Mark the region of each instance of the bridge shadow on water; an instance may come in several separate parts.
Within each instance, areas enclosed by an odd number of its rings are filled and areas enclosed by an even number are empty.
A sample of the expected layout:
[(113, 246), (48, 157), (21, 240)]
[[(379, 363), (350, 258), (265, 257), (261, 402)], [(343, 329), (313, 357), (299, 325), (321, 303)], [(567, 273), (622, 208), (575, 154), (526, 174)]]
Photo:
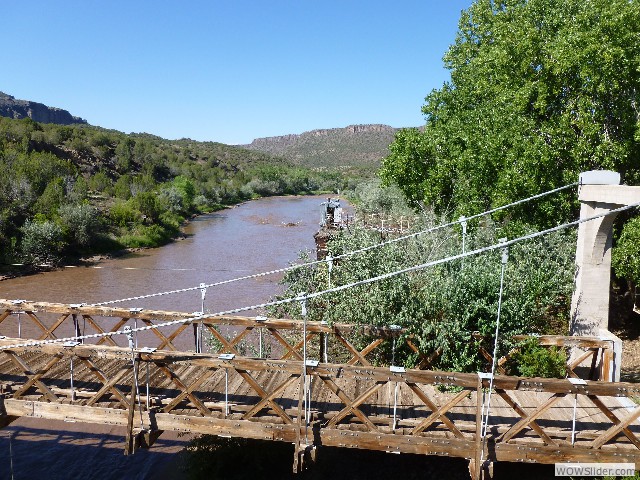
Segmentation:
[(165, 432), (150, 450), (140, 450), (131, 456), (123, 456), (125, 429), (106, 425), (97, 425), (87, 429), (87, 425), (55, 421), (22, 418), (0, 431), (0, 479), (25, 480), (39, 478), (50, 480), (83, 479), (117, 480), (130, 479), (179, 480), (184, 477), (179, 475), (177, 464), (177, 455), (188, 443), (188, 437), (179, 438), (175, 433)]

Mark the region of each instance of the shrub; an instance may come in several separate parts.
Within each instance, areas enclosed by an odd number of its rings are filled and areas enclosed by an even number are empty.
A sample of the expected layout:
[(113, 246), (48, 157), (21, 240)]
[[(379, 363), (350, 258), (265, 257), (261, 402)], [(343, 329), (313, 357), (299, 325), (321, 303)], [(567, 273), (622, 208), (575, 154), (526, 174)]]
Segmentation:
[[(421, 352), (428, 355), (441, 347), (442, 352), (433, 367), (471, 372), (478, 371), (485, 363), (471, 337), (472, 332), (479, 331), (489, 344), (493, 344), (500, 288), (501, 255), (499, 251), (492, 252), (403, 274), (381, 281), (315, 298), (308, 302), (309, 320), (340, 322), (347, 318), (356, 324), (399, 325), (407, 328)], [(557, 233), (512, 246), (506, 268), (501, 314), (499, 355), (505, 354), (513, 345), (512, 336), (517, 334), (544, 333), (564, 334), (568, 325), (569, 305), (573, 279), (575, 237), (573, 233)], [(334, 266), (331, 278), (332, 285), (343, 285), (460, 253), (461, 241), (458, 232), (441, 230), (342, 259)], [(329, 285), (326, 265), (291, 270), (283, 277), (286, 288), (284, 296), (295, 296), (300, 292), (314, 292), (326, 289)], [(379, 233), (356, 228), (341, 233), (328, 243), (333, 256), (379, 242)], [(478, 248), (496, 243), (497, 228), (488, 223), (467, 236), (467, 249)], [(399, 349), (395, 357), (412, 367), (417, 357), (409, 351)], [(275, 308), (274, 314), (298, 314), (299, 306)], [(380, 363), (390, 362), (391, 349), (375, 351), (382, 356), (373, 361)], [(436, 222), (434, 217), (424, 217), (425, 224), (415, 227), (421, 229)], [(368, 339), (356, 339), (357, 345), (365, 346)]]
[(64, 247), (62, 227), (52, 221), (46, 220), (42, 222), (27, 220), (21, 230), (23, 236), (21, 244), (21, 250), (24, 261), (30, 264), (46, 264), (57, 265), (61, 259), (61, 253)]
[(84, 204), (62, 206), (59, 210), (60, 219), (62, 223), (64, 231), (71, 245), (82, 247), (89, 247), (98, 233), (100, 224), (97, 215), (97, 210), (89, 204), (83, 203)]
[(509, 372), (520, 376), (531, 377), (560, 378), (566, 378), (567, 353), (564, 350), (557, 347), (544, 347), (539, 345), (535, 338), (529, 340), (513, 355), (506, 365)]
[(121, 227), (125, 227), (130, 224), (137, 223), (141, 221), (142, 214), (128, 202), (117, 202), (109, 209), (109, 217), (114, 225)]

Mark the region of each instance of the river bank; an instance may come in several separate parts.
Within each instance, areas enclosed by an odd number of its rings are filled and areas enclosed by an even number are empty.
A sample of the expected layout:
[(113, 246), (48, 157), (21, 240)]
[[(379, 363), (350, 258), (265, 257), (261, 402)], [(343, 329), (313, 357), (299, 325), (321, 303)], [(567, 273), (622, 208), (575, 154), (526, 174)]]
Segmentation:
[[(84, 256), (66, 258), (58, 265), (17, 263), (0, 265), (0, 282), (19, 277), (39, 274), (67, 268), (91, 267), (103, 261), (122, 257), (150, 249), (160, 248), (174, 242), (187, 239), (188, 225), (197, 218), (240, 207), (251, 202), (267, 198), (311, 198), (330, 193), (323, 191), (275, 197), (258, 197), (228, 205), (217, 204), (206, 211), (192, 214), (182, 220), (178, 229), (163, 242), (158, 245), (115, 249), (111, 251), (90, 253)], [(112, 245), (118, 245), (114, 238)], [(291, 222), (287, 226), (297, 226)]]
[[(281, 268), (296, 260), (300, 250), (314, 251), (313, 235), (318, 229), (320, 203), (327, 198), (314, 196), (288, 196), (263, 198), (190, 219), (183, 227), (184, 239), (172, 242), (160, 248), (142, 249), (114, 258), (107, 258), (90, 265), (78, 266), (4, 280), (1, 285), (2, 297), (68, 303), (94, 303), (138, 295), (196, 286), (201, 282), (212, 283), (253, 273)], [(177, 471), (177, 453), (187, 445), (189, 437), (173, 436), (166, 431), (153, 448), (127, 458), (122, 454), (124, 431), (108, 426), (92, 426), (62, 422), (52, 423), (31, 419), (20, 419), (0, 431), (0, 478), (10, 478), (9, 467), (13, 458), (15, 478), (36, 478), (45, 476), (50, 480), (62, 480), (74, 476), (107, 480), (158, 478), (157, 473)], [(206, 311), (219, 311), (263, 302), (280, 292), (279, 275), (273, 275), (208, 289), (205, 305)], [(117, 304), (124, 307), (137, 307), (190, 312), (201, 309), (201, 293), (197, 291), (176, 295), (166, 295)], [(23, 322), (22, 329), (23, 338), (41, 335)], [(16, 327), (9, 322), (17, 320), (13, 317), (5, 320), (2, 325), (12, 336)]]

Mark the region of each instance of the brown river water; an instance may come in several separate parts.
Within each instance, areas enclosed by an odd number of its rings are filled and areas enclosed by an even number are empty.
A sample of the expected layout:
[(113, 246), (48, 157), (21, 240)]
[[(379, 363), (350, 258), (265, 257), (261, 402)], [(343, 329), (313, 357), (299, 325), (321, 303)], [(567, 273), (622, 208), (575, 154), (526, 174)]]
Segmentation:
[[(300, 250), (315, 251), (313, 235), (317, 230), (320, 218), (320, 203), (326, 199), (322, 197), (274, 197), (249, 202), (228, 210), (195, 218), (185, 229), (186, 238), (158, 249), (147, 250), (116, 259), (106, 260), (89, 267), (65, 268), (57, 271), (12, 279), (0, 282), (0, 298), (67, 303), (94, 303), (196, 286), (280, 268), (295, 260)], [(179, 478), (174, 470), (175, 454), (183, 449), (189, 438), (165, 432), (151, 449), (128, 457), (123, 455), (124, 429), (117, 427), (25, 419), (21, 419), (0, 431), (0, 479), (22, 479), (45, 478), (49, 480), (76, 479), (147, 479)], [(205, 311), (214, 312), (266, 302), (283, 288), (278, 283), (282, 275), (271, 275), (250, 280), (209, 288), (206, 293)], [(201, 310), (201, 292), (197, 291), (119, 303), (114, 306), (135, 307), (191, 312)], [(37, 333), (24, 321), (21, 325), (22, 338)], [(4, 335), (17, 336), (17, 325), (13, 325), (15, 332), (3, 331)], [(127, 342), (122, 339), (117, 342), (123, 345)], [(56, 332), (70, 335), (71, 331)]]

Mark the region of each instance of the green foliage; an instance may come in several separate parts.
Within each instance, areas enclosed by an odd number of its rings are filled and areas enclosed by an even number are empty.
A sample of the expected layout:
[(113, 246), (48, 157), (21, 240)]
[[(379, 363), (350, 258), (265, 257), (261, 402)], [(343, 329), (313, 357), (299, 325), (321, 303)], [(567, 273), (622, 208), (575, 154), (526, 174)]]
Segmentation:
[[(341, 322), (346, 318), (358, 324), (390, 325), (394, 324), (406, 327), (421, 350), (427, 355), (442, 347), (442, 352), (436, 363), (438, 368), (473, 372), (484, 367), (484, 361), (478, 352), (478, 345), (471, 340), (471, 333), (478, 330), (492, 345), (497, 314), (500, 285), (501, 253), (495, 251), (460, 261), (447, 263), (310, 300), (308, 307), (310, 320)], [(573, 278), (575, 237), (573, 233), (557, 233), (512, 246), (507, 264), (501, 314), (500, 355), (506, 353), (513, 345), (512, 336), (518, 334), (541, 333), (565, 333)], [(331, 275), (331, 285), (343, 285), (460, 253), (461, 241), (458, 231), (439, 231), (366, 252), (338, 261)], [(284, 296), (294, 296), (302, 292), (315, 292), (329, 288), (327, 265), (291, 270), (283, 277), (286, 288)], [(358, 227), (341, 233), (329, 242), (329, 250), (335, 255), (380, 242), (379, 234)], [(497, 229), (488, 223), (467, 236), (468, 249), (496, 243)], [(399, 349), (395, 356), (409, 366), (415, 365), (416, 357), (407, 349)], [(388, 365), (392, 353), (388, 345), (386, 351), (378, 349), (374, 362)], [(298, 314), (298, 305), (273, 309), (276, 314)], [(432, 216), (425, 216), (423, 225), (415, 225), (415, 230), (424, 229), (425, 225), (445, 223)], [(371, 339), (355, 339), (363, 348)]]
[[(640, 3), (626, 0), (530, 0), (502, 1), (478, 0), (461, 16), (456, 40), (444, 57), (445, 66), (451, 71), (451, 81), (429, 94), (422, 110), (427, 120), (424, 130), (405, 130), (398, 133), (380, 173), (386, 183), (399, 185), (412, 205), (423, 202), (442, 212), (453, 210), (453, 217), (473, 214), (578, 180), (578, 172), (595, 169), (618, 170), (627, 184), (639, 184), (640, 141), (637, 106), (640, 100), (640, 42)], [(537, 227), (551, 226), (577, 215), (575, 192), (568, 192), (510, 211), (511, 215)]]
[(85, 248), (90, 246), (93, 242), (99, 230), (100, 225), (95, 207), (85, 203), (73, 205), (65, 205), (59, 209), (60, 220), (62, 224), (63, 230), (70, 246)]
[(146, 217), (152, 221), (156, 221), (160, 214), (160, 204), (155, 193), (148, 191), (144, 191), (137, 194), (132, 200), (135, 207), (138, 210)]
[(372, 179), (359, 183), (354, 190), (348, 190), (343, 192), (358, 208), (358, 212), (362, 214), (385, 214), (398, 216), (403, 215), (409, 215), (413, 213), (408, 207), (400, 189), (395, 186), (389, 186), (381, 189), (381, 183), (379, 179)]
[(373, 171), (379, 167), (381, 159), (388, 154), (388, 145), (392, 142), (395, 129), (385, 125), (360, 125), (347, 127), (307, 132), (276, 141), (269, 139), (261, 139), (246, 147), (252, 149), (262, 151), (276, 156), (285, 158), (299, 165), (314, 168), (318, 167), (340, 169), (344, 172), (363, 174), (370, 177)]
[(616, 246), (612, 253), (612, 264), (617, 276), (623, 278), (630, 280), (636, 285), (640, 285), (640, 217), (636, 217), (625, 224)]
[(63, 203), (65, 199), (65, 190), (62, 178), (57, 178), (57, 179), (48, 184), (42, 193), (42, 194), (35, 203), (33, 208), (36, 213), (40, 213), (45, 215), (49, 218), (52, 218), (57, 212), (59, 208)]
[(567, 355), (565, 351), (557, 347), (544, 347), (539, 345), (536, 339), (530, 339), (511, 357), (506, 366), (512, 374), (525, 377), (566, 378)]
[(126, 227), (130, 224), (141, 222), (142, 218), (142, 214), (128, 202), (118, 201), (109, 209), (109, 218), (111, 223), (119, 227)]
[(45, 264), (56, 265), (60, 260), (64, 246), (62, 229), (59, 225), (52, 221), (47, 220), (43, 221), (35, 221), (27, 220), (21, 230), (23, 237), (21, 244), (22, 257), (26, 263), (33, 264)]
[(171, 238), (173, 231), (164, 227), (164, 226), (155, 224), (149, 226), (137, 225), (134, 230), (119, 237), (118, 241), (127, 248), (148, 248), (157, 247), (166, 244)]
[[(226, 205), (263, 195), (304, 194), (317, 189), (330, 190), (344, 187), (345, 181), (341, 172), (300, 167), (280, 158), (275, 159), (265, 154), (212, 142), (197, 142), (186, 139), (171, 141), (145, 134), (126, 134), (87, 125), (62, 126), (0, 117), (0, 251), (4, 261), (17, 260), (23, 235), (21, 228), (36, 215), (60, 223), (70, 247), (66, 251), (71, 255), (97, 248), (120, 247), (120, 237), (129, 245), (160, 245), (179, 233), (179, 225), (191, 214), (221, 208)], [(88, 241), (84, 235), (73, 237), (72, 217), (60, 218), (59, 213), (68, 205), (78, 205), (86, 202), (104, 214), (105, 221), (95, 224), (92, 238)]]

